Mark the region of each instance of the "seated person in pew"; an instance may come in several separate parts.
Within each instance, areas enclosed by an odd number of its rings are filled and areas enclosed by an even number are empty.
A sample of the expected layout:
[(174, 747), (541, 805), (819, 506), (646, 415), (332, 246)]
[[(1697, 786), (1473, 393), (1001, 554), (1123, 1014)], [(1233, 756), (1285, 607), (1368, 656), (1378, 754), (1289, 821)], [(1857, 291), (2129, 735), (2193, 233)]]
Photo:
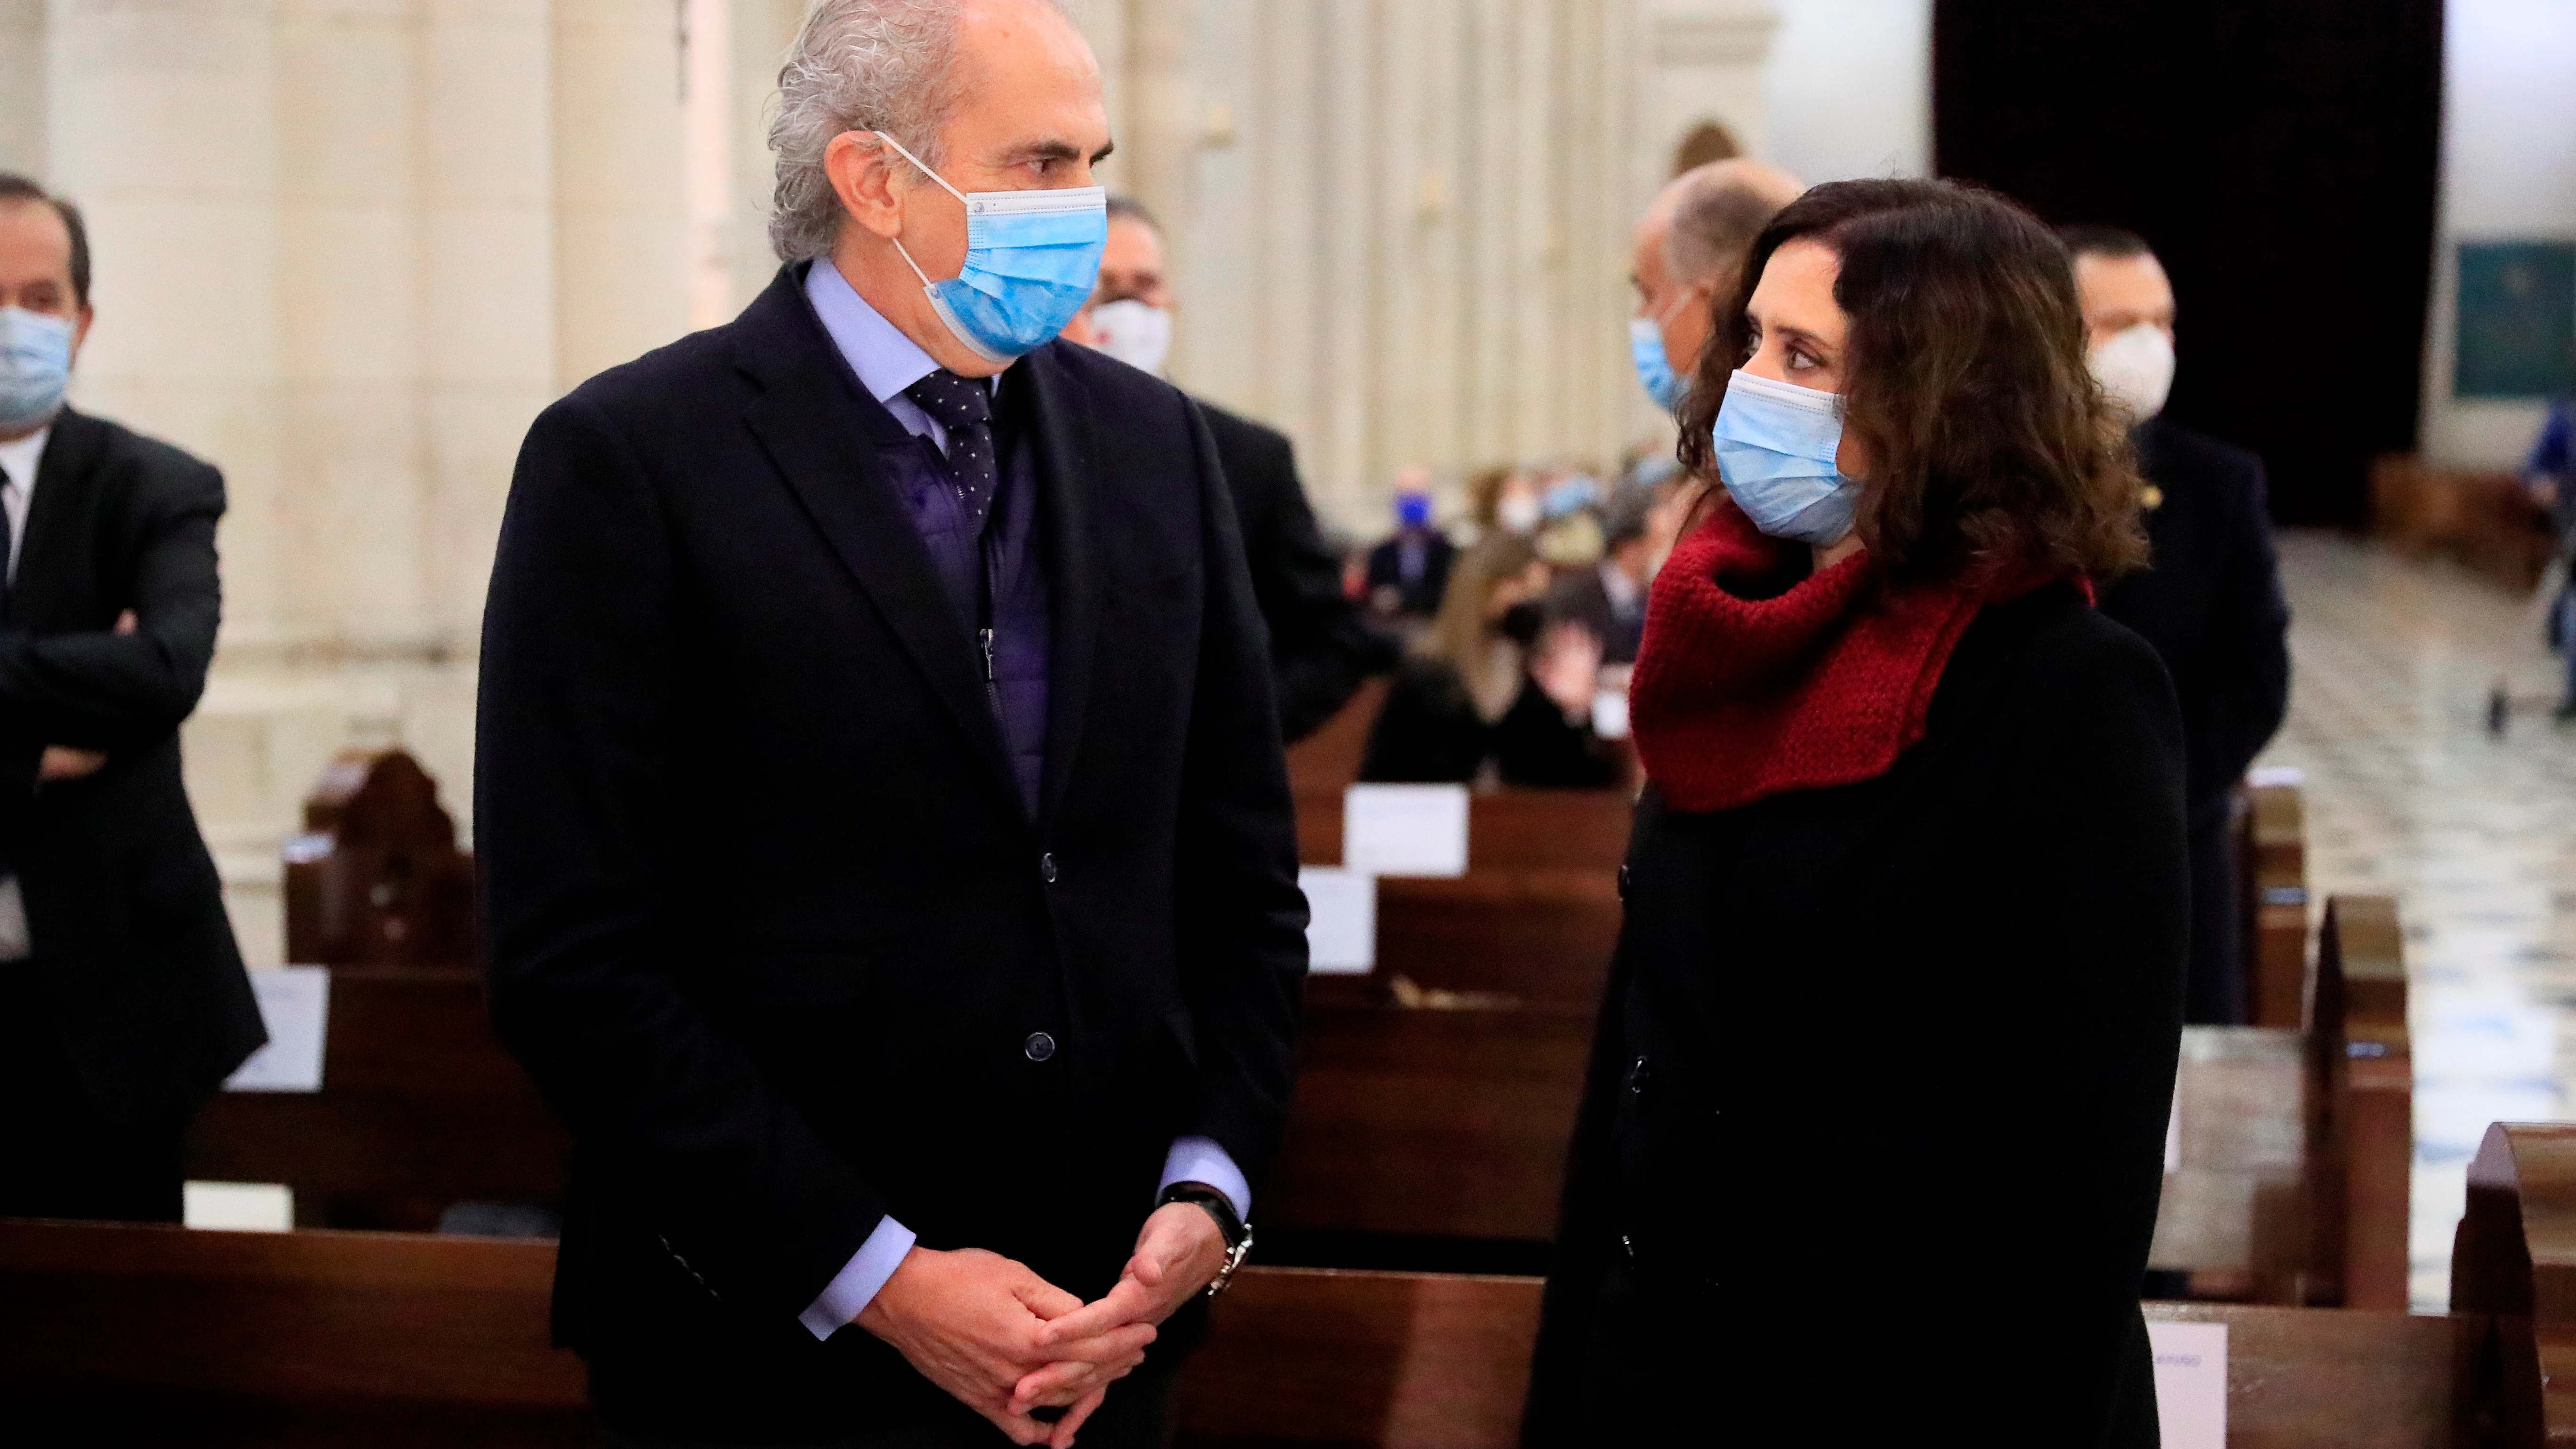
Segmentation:
[(1506, 531), (1489, 534), (1455, 560), (1439, 616), (1396, 676), (1367, 744), (1359, 779), (1372, 782), (1481, 782), (1538, 787), (1597, 788), (1617, 784), (1621, 765), (1593, 732), (1591, 718), (1602, 662), (1602, 643), (1576, 619), (1551, 618), (1542, 600), (1553, 578), (1529, 536)]
[(1252, 1193), (1280, 1139), (1306, 951), (1290, 799), (1261, 621), (1207, 424), (1171, 385), (1056, 336), (1089, 294), (1106, 220), (1091, 170), (1111, 144), (1097, 59), (1067, 17), (1046, 0), (822, 0), (787, 58), (775, 114), (777, 279), (736, 319), (594, 378), (539, 416), (521, 450), (492, 577), (482, 656), (476, 795), (494, 1024), (576, 1136), (555, 1307), (613, 1443), (753, 1445), (1161, 1444), (1166, 1390), (1203, 1300), (1245, 1249)]
[[(1831, 1412), (1838, 1442), (1909, 1442), (1915, 1425), (1970, 1426), (1979, 1444), (2068, 1448), (2155, 1443), (2155, 1408), (2138, 1292), (2150, 1245), (2175, 1068), (2189, 916), (2180, 719), (2154, 651), (2090, 607), (2086, 579), (2114, 577), (2142, 561), (2137, 475), (2084, 361), (2080, 312), (2065, 251), (2033, 216), (1993, 194), (1933, 181), (1823, 184), (1766, 227), (1682, 414), (1681, 459), (1694, 476), (1726, 484), (1658, 576), (1631, 708), (1647, 780), (1622, 881), (1628, 905), (1572, 1151), (1526, 1425), (1528, 1444), (1795, 1443)], [(1966, 1273), (1957, 1293), (1912, 1294), (1935, 1268)]]

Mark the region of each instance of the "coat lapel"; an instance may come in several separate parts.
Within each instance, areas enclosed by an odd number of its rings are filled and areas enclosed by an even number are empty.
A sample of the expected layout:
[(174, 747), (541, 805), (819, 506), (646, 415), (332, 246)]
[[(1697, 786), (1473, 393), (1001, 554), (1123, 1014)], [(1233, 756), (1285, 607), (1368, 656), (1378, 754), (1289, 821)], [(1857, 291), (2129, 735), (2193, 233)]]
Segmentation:
[(974, 641), (939, 583), (928, 549), (877, 464), (877, 445), (859, 403), (858, 384), (803, 298), (798, 270), (790, 266), (742, 318), (738, 365), (765, 388), (743, 416), (822, 535), (906, 651), (1016, 815), (1025, 809), (978, 671)]
[(94, 484), (98, 460), (106, 441), (106, 430), (99, 424), (66, 408), (57, 416), (39, 465), (15, 577), (8, 584), (7, 616), (16, 627), (41, 626), (66, 583), (59, 570), (74, 564), (74, 552), (59, 539), (84, 514), (83, 497)]
[(1024, 357), (1014, 373), (1030, 387), (1044, 533), (1051, 584), (1052, 636), (1049, 659), (1049, 711), (1040, 818), (1051, 819), (1063, 796), (1078, 750), (1096, 653), (1102, 568), (1096, 545), (1094, 498), (1099, 466), (1088, 391), (1061, 363), (1054, 343)]

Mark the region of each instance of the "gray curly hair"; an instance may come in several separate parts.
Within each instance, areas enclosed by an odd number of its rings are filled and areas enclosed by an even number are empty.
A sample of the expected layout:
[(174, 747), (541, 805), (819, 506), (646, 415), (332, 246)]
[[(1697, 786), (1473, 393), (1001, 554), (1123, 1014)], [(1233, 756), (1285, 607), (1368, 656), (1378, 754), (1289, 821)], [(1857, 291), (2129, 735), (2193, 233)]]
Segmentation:
[(816, 0), (779, 75), (779, 105), (769, 128), (769, 144), (776, 156), (770, 237), (777, 256), (786, 263), (829, 254), (837, 243), (844, 212), (824, 165), (830, 143), (846, 131), (890, 133), (929, 166), (941, 165), (940, 132), (964, 95), (955, 62), (960, 0)]

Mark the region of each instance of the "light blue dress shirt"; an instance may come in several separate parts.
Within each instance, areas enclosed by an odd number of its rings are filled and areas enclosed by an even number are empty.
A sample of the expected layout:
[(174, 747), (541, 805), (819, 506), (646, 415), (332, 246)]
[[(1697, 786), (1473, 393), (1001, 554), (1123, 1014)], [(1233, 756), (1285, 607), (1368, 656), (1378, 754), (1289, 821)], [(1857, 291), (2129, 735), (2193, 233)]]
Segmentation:
[[(947, 447), (946, 429), (914, 403), (903, 390), (940, 366), (930, 355), (859, 296), (828, 258), (810, 264), (804, 290), (824, 328), (870, 394), (915, 436), (926, 436), (945, 454)], [(916, 1243), (916, 1235), (888, 1215), (798, 1320), (817, 1338), (824, 1339), (852, 1320), (870, 1303)], [(1248, 1180), (1226, 1150), (1212, 1138), (1194, 1135), (1177, 1138), (1168, 1151), (1160, 1184), (1198, 1181), (1223, 1191), (1239, 1216), (1249, 1219), (1251, 1195)]]

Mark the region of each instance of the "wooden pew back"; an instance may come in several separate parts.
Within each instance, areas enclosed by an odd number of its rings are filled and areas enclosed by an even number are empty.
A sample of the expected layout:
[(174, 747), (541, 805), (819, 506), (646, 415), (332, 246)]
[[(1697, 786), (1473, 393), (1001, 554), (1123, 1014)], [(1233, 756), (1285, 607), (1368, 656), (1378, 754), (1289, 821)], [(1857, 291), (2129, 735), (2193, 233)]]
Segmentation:
[(2250, 1025), (2294, 1030), (2304, 1023), (2308, 962), (2309, 898), (2305, 878), (2304, 812), (2299, 787), (2285, 783), (2247, 786), (2237, 839), (2239, 879), (2243, 884), (2240, 912)]
[(343, 967), (331, 970), (322, 1089), (317, 1093), (219, 1093), (199, 1114), (190, 1132), (188, 1172), (194, 1178), (284, 1183), (294, 1189), (299, 1223), (304, 1226), (428, 1231), (455, 1202), (472, 1200), (555, 1205), (562, 1199), (569, 1140), (516, 1061), (505, 1055), (492, 1034), (479, 973), (461, 968)]
[(2408, 1217), (2411, 1199), (2411, 1060), (2407, 1043), (2402, 937), (2393, 902), (2383, 897), (2338, 897), (2331, 901), (2305, 997), (2310, 1005), (2305, 1032), (2255, 1027), (2190, 1027), (2184, 1031), (2177, 1092), (2178, 1166), (2168, 1166), (2150, 1266), (2193, 1273), (2198, 1291), (2268, 1303), (2323, 1304), (2402, 1310), (2408, 1302)]
[(575, 1446), (592, 1442), (579, 1362), (549, 1344), (547, 1323), (555, 1250), (547, 1243), (343, 1233), (220, 1233), (161, 1227), (0, 1221), (0, 1414), (82, 1425), (80, 1441), (231, 1445), (446, 1444)]
[(284, 892), (287, 960), (296, 964), (462, 966), (476, 960), (472, 860), (457, 848), (454, 822), (438, 801), (437, 783), (404, 750), (352, 750), (336, 756), (305, 805), (304, 831), (285, 846)]

